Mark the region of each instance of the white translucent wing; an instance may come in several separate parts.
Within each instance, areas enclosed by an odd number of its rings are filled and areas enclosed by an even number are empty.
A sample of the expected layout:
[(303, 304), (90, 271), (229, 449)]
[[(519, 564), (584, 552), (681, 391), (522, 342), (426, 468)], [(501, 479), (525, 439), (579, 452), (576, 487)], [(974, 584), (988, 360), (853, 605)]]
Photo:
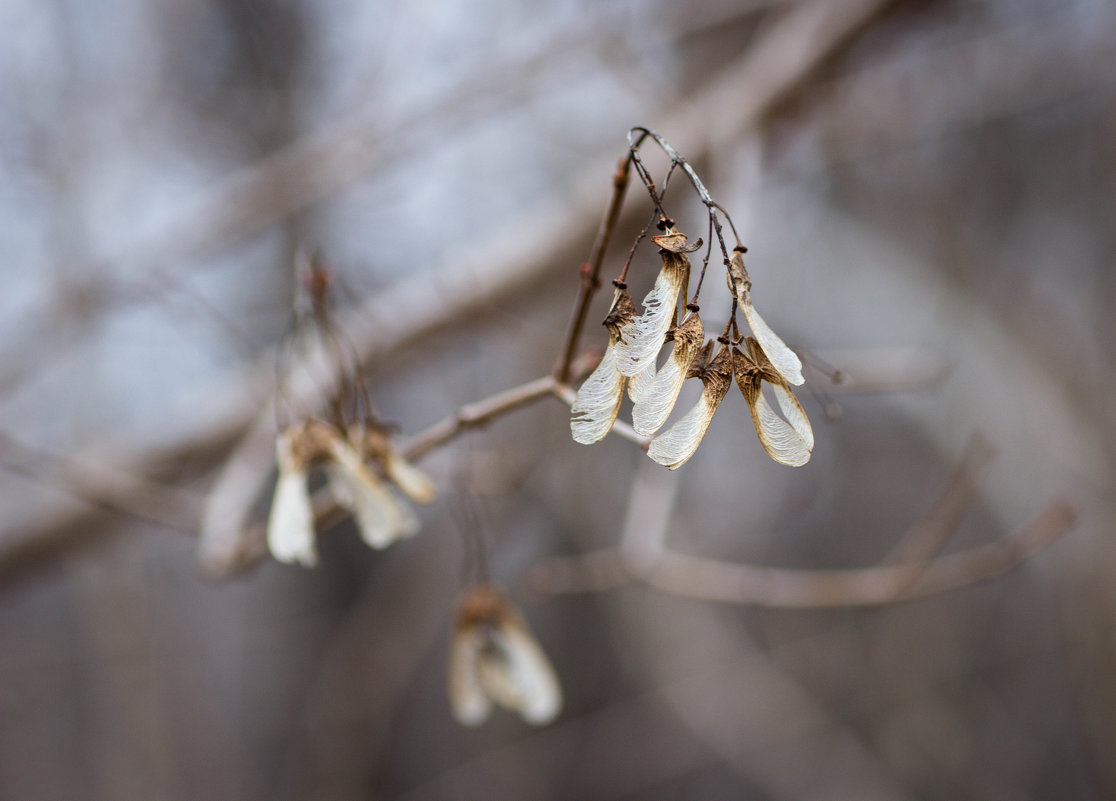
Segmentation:
[(639, 371), (629, 378), (628, 383), (628, 394), (634, 403), (639, 402), (651, 389), (657, 376), (655, 360), (647, 363), (645, 368)]
[(754, 308), (751, 301), (750, 292), (741, 291), (740, 305), (749, 326), (773, 367), (791, 384), (797, 386), (805, 383), (801, 372), (802, 366), (800, 359), (773, 331)]
[(410, 508), (398, 500), (363, 463), (353, 449), (346, 444), (338, 442), (333, 449), (334, 462), (327, 467), (327, 474), (335, 499), (354, 515), (363, 540), (373, 548), (382, 549), (399, 539), (413, 535), (418, 529), (418, 522)]
[(809, 461), (812, 444), (808, 447), (806, 442), (799, 432), (776, 414), (761, 392), (751, 406), (753, 422), (762, 445), (774, 461), (790, 466), (802, 466)]
[(678, 296), (686, 277), (688, 262), (685, 257), (671, 254), (664, 258), (664, 265), (657, 278), (655, 284), (643, 301), (643, 313), (622, 328), (621, 340), (617, 345), (617, 367), (622, 375), (630, 377), (652, 365), (663, 344), (666, 333), (672, 325)]
[(313, 566), (317, 561), (313, 513), (307, 486), (307, 474), (305, 470), (288, 470), (280, 472), (269, 516), (267, 536), (269, 550), (277, 560), (287, 563), (298, 562), (306, 566)]
[(530, 633), (518, 626), (510, 625), (502, 629), (509, 676), (520, 692), (519, 713), (526, 722), (535, 725), (545, 725), (556, 718), (561, 708), (561, 692), (557, 678), (547, 657)]
[(638, 434), (645, 436), (652, 435), (664, 425), (674, 407), (686, 377), (689, 360), (683, 365), (677, 349), (660, 370), (644, 383), (639, 392), (632, 392), (634, 402), (632, 411), (633, 427)]
[(802, 406), (794, 394), (788, 389), (773, 383), (772, 390), (783, 416), (802, 440), (807, 450), (812, 451), (814, 444), (814, 437), (811, 425)]
[(574, 441), (583, 444), (591, 444), (600, 440), (609, 432), (617, 416), (622, 398), (625, 378), (618, 372), (616, 344), (611, 339), (599, 365), (582, 385), (577, 394), (571, 410), (571, 431)]
[(479, 652), (482, 642), (482, 633), (474, 627), (456, 631), (451, 643), (447, 685), (449, 701), (455, 718), (462, 725), (477, 726), (489, 717), (492, 704), (482, 685), (478, 674)]
[(552, 721), (559, 713), (561, 706), (561, 694), (556, 676), (545, 654), (526, 630), (514, 624), (506, 624), (490, 633), (495, 648), (481, 651), (477, 674), (485, 690), (493, 701), (520, 714), (525, 721), (533, 725), (543, 725)]
[(677, 331), (671, 356), (658, 372), (641, 373), (631, 379), (629, 394), (633, 400), (633, 428), (642, 436), (650, 436), (659, 430), (665, 423), (675, 406), (689, 367), (695, 356), (704, 335), (704, 330), (698, 317), (694, 315)]
[(716, 409), (716, 404), (712, 402), (708, 392), (704, 392), (694, 406), (668, 430), (654, 439), (649, 446), (648, 455), (652, 460), (673, 470), (683, 465), (696, 451), (705, 435)]
[(384, 466), (388, 476), (413, 502), (424, 504), (430, 504), (436, 499), (437, 493), (436, 487), (426, 474), (395, 453), (389, 451), (386, 456)]

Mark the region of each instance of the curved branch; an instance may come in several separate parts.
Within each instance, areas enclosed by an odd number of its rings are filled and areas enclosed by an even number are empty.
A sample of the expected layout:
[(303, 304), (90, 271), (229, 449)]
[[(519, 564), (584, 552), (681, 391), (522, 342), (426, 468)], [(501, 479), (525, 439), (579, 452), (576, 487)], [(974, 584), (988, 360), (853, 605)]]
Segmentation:
[(638, 581), (670, 594), (703, 600), (781, 608), (828, 608), (882, 605), (940, 594), (997, 577), (1014, 569), (1062, 537), (1074, 523), (1077, 513), (1066, 499), (1053, 502), (1027, 524), (992, 543), (924, 561), (849, 570), (797, 570), (728, 563), (663, 551), (650, 565), (633, 567), (619, 549), (606, 549), (570, 559), (555, 559), (539, 565), (532, 584), (541, 591), (552, 593), (596, 591)]

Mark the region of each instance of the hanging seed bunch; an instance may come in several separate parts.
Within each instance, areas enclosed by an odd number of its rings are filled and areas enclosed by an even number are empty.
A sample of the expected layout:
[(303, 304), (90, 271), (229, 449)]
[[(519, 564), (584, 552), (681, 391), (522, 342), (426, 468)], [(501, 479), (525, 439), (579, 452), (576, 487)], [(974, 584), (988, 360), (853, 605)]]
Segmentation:
[(524, 721), (533, 725), (543, 725), (552, 721), (561, 710), (562, 698), (558, 681), (548, 659), (529, 630), (523, 616), (497, 588), (486, 582), (469, 587), (459, 603), (451, 642), (447, 689), (452, 711), (457, 721), (466, 726), (477, 726), (489, 718), (493, 703), (519, 714)]
[[(647, 450), (650, 459), (675, 470), (693, 456), (734, 379), (747, 402), (758, 438), (770, 457), (783, 465), (802, 466), (809, 460), (814, 442), (811, 425), (791, 387), (804, 384), (801, 361), (754, 309), (752, 283), (742, 259), (746, 252), (726, 211), (713, 200), (693, 169), (663, 138), (644, 128), (630, 130), (628, 163), (638, 174), (655, 208), (651, 220), (637, 238), (616, 281), (612, 305), (604, 322), (610, 338), (602, 360), (578, 391), (572, 407), (571, 430), (574, 440), (587, 445), (603, 438), (611, 429), (619, 413), (625, 387), (632, 402), (632, 426), (638, 434), (652, 438)], [(680, 169), (708, 212), (709, 226), (708, 241), (695, 288), (690, 295), (691, 255), (703, 247), (702, 239), (691, 242), (664, 210), (663, 201), (670, 178)], [(715, 245), (722, 258), (731, 305), (727, 323), (719, 335), (708, 339), (700, 316), (699, 297)], [(660, 233), (649, 237), (656, 247), (662, 264), (654, 285), (638, 309), (627, 291), (626, 277), (634, 256), (654, 223)], [(655, 142), (672, 162), (661, 189), (657, 188), (638, 152), (645, 141)], [(700, 379), (703, 391), (696, 404), (664, 431), (686, 380)], [(726, 243), (723, 223), (727, 223), (736, 242), (731, 250)], [(736, 313), (741, 312), (751, 335), (742, 334)], [(668, 343), (671, 351), (660, 368), (659, 354)], [(764, 390), (769, 390), (779, 411), (768, 401)]]
[(267, 540), (272, 555), (279, 561), (313, 566), (317, 561), (314, 508), (309, 488), (311, 470), (322, 469), (332, 500), (352, 515), (365, 542), (378, 550), (417, 532), (419, 523), (408, 501), (424, 504), (432, 503), (437, 493), (432, 481), (393, 450), (388, 428), (376, 419), (353, 352), (332, 319), (329, 301), (330, 275), (318, 257), (300, 262), (304, 292), (296, 306), (291, 348), (302, 348), (308, 364), (332, 362), (339, 377), (326, 414), (291, 413), (293, 402), (284, 389), (291, 370), (280, 368), (279, 421), (276, 442), (278, 479), (268, 519)]

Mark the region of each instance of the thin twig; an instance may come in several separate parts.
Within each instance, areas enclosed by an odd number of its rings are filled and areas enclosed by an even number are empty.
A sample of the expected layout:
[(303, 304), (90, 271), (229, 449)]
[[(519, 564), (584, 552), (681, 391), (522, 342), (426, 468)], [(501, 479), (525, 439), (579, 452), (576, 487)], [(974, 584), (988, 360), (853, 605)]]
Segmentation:
[(554, 376), (545, 376), (502, 392), (483, 400), (462, 407), (454, 414), (430, 426), (407, 440), (400, 447), (400, 451), (406, 459), (416, 460), (467, 430), (482, 426), (512, 411), (533, 403), (542, 398), (553, 394), (558, 385)]
[[(19, 441), (5, 433), (0, 433), (0, 462), (5, 468), (37, 482), (52, 487), (100, 512), (124, 516), (180, 531), (193, 533), (205, 499), (199, 494), (137, 476), (97, 463), (47, 452)], [(0, 550), (0, 588), (10, 586), (21, 577), (46, 563), (53, 554), (42, 546), (42, 539), (31, 534), (9, 531)], [(78, 528), (70, 533), (67, 544), (72, 547), (96, 541), (95, 532)]]
[(653, 564), (633, 568), (619, 549), (605, 549), (579, 557), (549, 560), (538, 565), (530, 580), (539, 592), (561, 593), (594, 591), (639, 581), (667, 593), (702, 600), (780, 608), (810, 608), (874, 606), (940, 594), (997, 577), (1015, 568), (1062, 537), (1071, 527), (1077, 516), (1070, 502), (1061, 500), (1054, 502), (1024, 526), (989, 544), (918, 562), (848, 570), (802, 570), (773, 568), (711, 560), (663, 550)]
[(937, 554), (953, 534), (977, 491), (980, 479), (994, 456), (994, 449), (987, 439), (975, 433), (970, 439), (961, 461), (952, 473), (940, 497), (925, 518), (911, 527), (905, 535), (880, 562), (884, 565), (895, 565), (925, 561)]
[(871, 606), (936, 595), (997, 577), (1017, 567), (1067, 532), (1076, 518), (1073, 507), (1066, 501), (1056, 501), (1028, 523), (993, 543), (925, 561), (910, 564), (881, 566), (856, 570), (791, 570), (732, 564), (667, 552), (642, 578), (649, 585), (672, 594), (706, 600), (784, 608), (805, 608)]
[(553, 375), (559, 383), (567, 383), (570, 379), (571, 370), (592, 300), (601, 283), (600, 274), (605, 253), (618, 222), (630, 176), (630, 161), (628, 157), (622, 157), (612, 178), (613, 192), (588, 261), (581, 266), (581, 287), (565, 342), (563, 354)]
[(122, 514), (184, 532), (193, 532), (203, 500), (201, 495), (76, 458), (53, 453), (20, 442), (5, 432), (0, 432), (0, 463), (8, 469), (108, 511)]

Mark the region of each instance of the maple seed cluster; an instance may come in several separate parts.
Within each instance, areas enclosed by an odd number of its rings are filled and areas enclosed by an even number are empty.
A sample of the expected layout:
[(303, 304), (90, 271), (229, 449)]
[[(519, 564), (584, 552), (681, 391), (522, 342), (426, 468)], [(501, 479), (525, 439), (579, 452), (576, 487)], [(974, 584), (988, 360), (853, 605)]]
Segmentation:
[[(739, 245), (725, 258), (726, 278), (733, 300), (733, 312), (722, 336), (707, 340), (696, 302), (685, 303), (691, 268), (689, 254), (701, 247), (701, 239), (692, 245), (665, 217), (660, 223), (665, 233), (650, 238), (658, 247), (663, 264), (654, 285), (645, 298), (639, 315), (623, 281), (618, 279), (612, 305), (604, 323), (609, 333), (609, 342), (598, 368), (584, 381), (572, 405), (571, 430), (574, 441), (584, 444), (596, 443), (610, 431), (618, 415), (625, 386), (632, 401), (632, 426), (639, 435), (653, 437), (647, 451), (651, 460), (675, 470), (693, 456), (709, 428), (714, 413), (728, 391), (734, 378), (748, 405), (759, 440), (772, 459), (785, 465), (802, 466), (809, 460), (814, 444), (812, 426), (790, 386), (804, 384), (800, 361), (755, 310), (751, 296), (751, 282), (743, 262), (744, 248)], [(673, 411), (685, 380), (700, 379), (704, 389), (697, 403), (664, 432), (658, 433)], [(735, 315), (739, 307), (754, 336), (740, 337)], [(670, 356), (657, 368), (658, 353), (667, 342), (672, 343)], [(782, 415), (776, 413), (762, 391), (767, 383)], [(738, 335), (730, 340), (730, 330)]]
[(451, 644), (448, 677), (448, 695), (455, 718), (463, 725), (476, 726), (488, 719), (493, 703), (517, 713), (530, 725), (548, 724), (558, 715), (562, 702), (558, 681), (549, 661), (529, 631), (522, 616), (499, 590), (487, 584), (479, 584), (470, 589), (460, 600)]
[[(391, 483), (413, 502), (430, 504), (436, 496), (435, 487), (427, 477), (392, 450), (385, 435), (374, 427), (351, 425), (346, 432), (323, 420), (312, 418), (281, 430), (276, 440), (276, 455), (279, 474), (268, 522), (268, 547), (278, 561), (313, 566), (317, 561), (314, 527), (314, 514), (308, 486), (310, 468), (319, 466), (324, 470), (331, 495), (337, 504), (352, 514), (364, 541), (378, 550), (418, 532), (418, 521), (409, 505), (390, 488)], [(378, 461), (386, 481), (368, 465), (371, 458)]]

